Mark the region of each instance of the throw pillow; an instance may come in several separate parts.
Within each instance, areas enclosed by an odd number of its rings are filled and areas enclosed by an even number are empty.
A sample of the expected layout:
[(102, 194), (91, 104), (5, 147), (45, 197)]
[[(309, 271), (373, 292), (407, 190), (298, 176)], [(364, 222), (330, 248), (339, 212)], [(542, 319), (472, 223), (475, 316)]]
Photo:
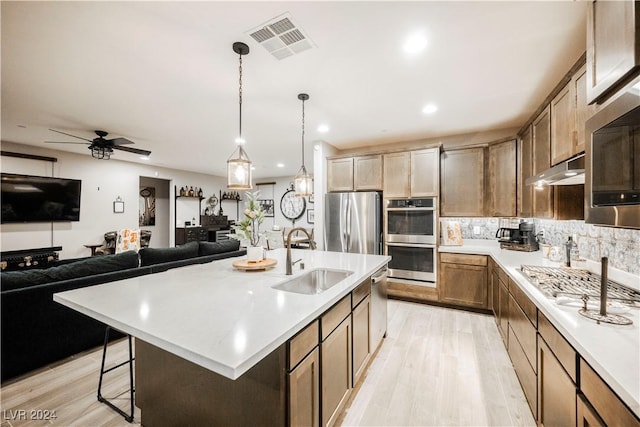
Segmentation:
[(116, 254), (127, 251), (132, 250), (136, 252), (140, 249), (140, 230), (125, 229), (119, 230), (118, 234), (115, 251)]

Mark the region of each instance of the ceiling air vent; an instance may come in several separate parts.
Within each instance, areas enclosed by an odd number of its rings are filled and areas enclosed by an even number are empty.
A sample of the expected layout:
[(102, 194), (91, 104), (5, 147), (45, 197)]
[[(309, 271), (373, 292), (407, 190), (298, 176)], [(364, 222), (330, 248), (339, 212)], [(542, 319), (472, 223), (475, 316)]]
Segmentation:
[(285, 13), (256, 28), (252, 29), (246, 33), (250, 36), (276, 58), (280, 60), (285, 58), (312, 48), (314, 44), (301, 28), (294, 23), (290, 14)]

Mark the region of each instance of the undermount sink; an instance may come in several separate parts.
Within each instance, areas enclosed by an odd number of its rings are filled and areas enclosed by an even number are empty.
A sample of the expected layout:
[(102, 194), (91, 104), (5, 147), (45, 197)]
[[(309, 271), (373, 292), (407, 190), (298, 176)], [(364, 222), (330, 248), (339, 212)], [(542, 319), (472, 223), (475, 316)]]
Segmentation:
[(322, 269), (314, 269), (272, 287), (284, 291), (310, 295), (319, 294), (329, 289), (353, 273), (352, 271)]

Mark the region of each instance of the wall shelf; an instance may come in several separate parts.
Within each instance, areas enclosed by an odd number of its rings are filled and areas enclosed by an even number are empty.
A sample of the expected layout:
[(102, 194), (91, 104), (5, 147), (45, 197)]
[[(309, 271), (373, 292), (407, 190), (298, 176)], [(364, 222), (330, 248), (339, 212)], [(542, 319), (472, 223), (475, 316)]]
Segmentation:
[(178, 199), (197, 200), (198, 202), (198, 213), (197, 217), (200, 218), (201, 213), (202, 201), (206, 198), (199, 196), (191, 196), (179, 195), (179, 190), (176, 185), (174, 188), (175, 193), (174, 202), (174, 245), (178, 245), (178, 241), (185, 242), (184, 233), (184, 229), (178, 229), (177, 224), (178, 219), (177, 202)]

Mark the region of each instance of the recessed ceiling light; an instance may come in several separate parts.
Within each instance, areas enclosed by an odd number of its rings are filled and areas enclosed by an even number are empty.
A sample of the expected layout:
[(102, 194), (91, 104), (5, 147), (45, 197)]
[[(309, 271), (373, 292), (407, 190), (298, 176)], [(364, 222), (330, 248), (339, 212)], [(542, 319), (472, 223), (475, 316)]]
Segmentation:
[(425, 36), (421, 34), (413, 34), (407, 38), (403, 47), (406, 53), (413, 54), (418, 53), (425, 49), (427, 44), (427, 40)]
[(318, 126), (317, 131), (321, 133), (325, 133), (329, 131), (329, 126), (325, 124), (322, 124)]
[(438, 107), (434, 104), (428, 104), (423, 107), (422, 112), (425, 114), (431, 114), (436, 112), (437, 110), (438, 112)]
[(279, 168), (283, 168), (285, 165), (282, 163), (278, 163), (276, 166)]
[(143, 160), (147, 161), (151, 159), (147, 156), (140, 156), (139, 158), (142, 160)]

